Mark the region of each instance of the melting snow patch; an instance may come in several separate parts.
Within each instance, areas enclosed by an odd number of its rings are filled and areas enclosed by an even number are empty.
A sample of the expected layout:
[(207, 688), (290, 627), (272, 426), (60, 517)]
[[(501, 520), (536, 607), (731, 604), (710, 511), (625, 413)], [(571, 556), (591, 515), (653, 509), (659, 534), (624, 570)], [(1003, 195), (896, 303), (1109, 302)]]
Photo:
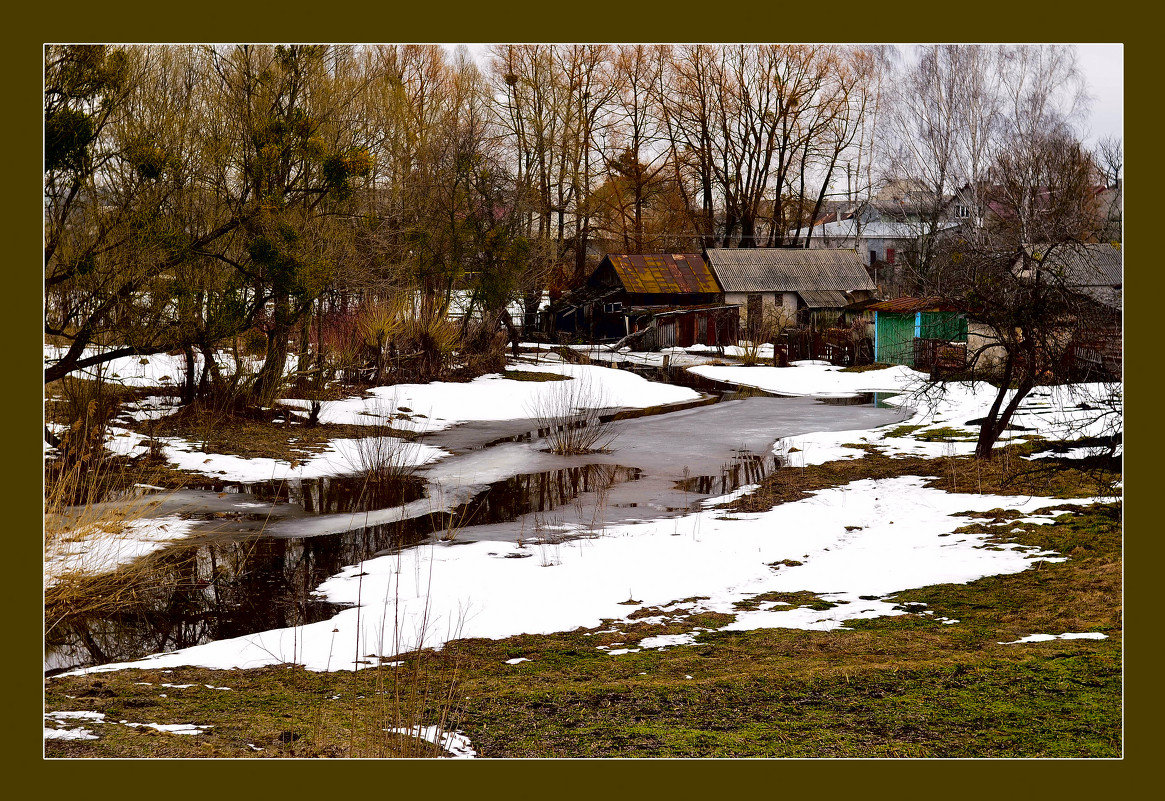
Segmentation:
[(57, 721), (80, 719), (87, 720), (94, 722), (104, 722), (105, 714), (93, 711), (58, 711), (46, 713), (44, 717)]
[(1107, 635), (1097, 632), (1090, 632), (1086, 633), (1066, 633), (1058, 635), (1042, 634), (1033, 634), (1015, 641), (1003, 642), (999, 642), (999, 644), (1015, 644), (1035, 642), (1042, 642), (1060, 639), (1091, 639), (1096, 640), (1107, 639)]
[(93, 732), (85, 728), (67, 729), (50, 729), (46, 727), (44, 730), (44, 739), (79, 740), (94, 740), (99, 738)]
[(83, 728), (63, 728), (65, 721), (82, 720), (94, 723), (104, 723), (105, 714), (91, 711), (59, 711), (46, 713), (43, 718), (58, 725), (58, 728), (44, 727), (44, 739), (79, 740), (94, 740), (99, 738), (91, 730)]
[(513, 658), (515, 659), (506, 660), (505, 664), (514, 665), (518, 664), (522, 662), (533, 661), (527, 658)]
[(53, 586), (65, 573), (97, 574), (109, 572), (142, 556), (165, 547), (171, 542), (186, 537), (195, 525), (193, 521), (182, 520), (175, 516), (160, 518), (149, 518), (127, 521), (112, 532), (96, 524), (84, 527), (55, 538), (46, 553), (44, 565), (44, 580), (46, 588)]
[(696, 640), (696, 631), (691, 633), (671, 635), (662, 635), (645, 638), (639, 642), (640, 648), (651, 649), (660, 649), (674, 646), (695, 644)]
[(434, 726), (423, 727), (383, 729), (387, 732), (419, 737), (425, 741), (439, 745), (454, 758), (472, 758), (477, 757), (468, 737), (458, 732), (444, 732), (438, 743), (439, 726)]
[(126, 726), (134, 728), (145, 726), (163, 732), (186, 735), (196, 735), (201, 734), (203, 730), (214, 727), (210, 725), (182, 724), (133, 723), (125, 723)]

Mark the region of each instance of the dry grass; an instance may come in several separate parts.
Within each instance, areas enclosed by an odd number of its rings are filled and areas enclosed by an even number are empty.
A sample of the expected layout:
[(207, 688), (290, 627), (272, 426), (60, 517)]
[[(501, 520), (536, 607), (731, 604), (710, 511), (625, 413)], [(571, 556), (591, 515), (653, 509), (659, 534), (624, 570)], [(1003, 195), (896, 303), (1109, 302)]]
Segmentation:
[(539, 427), (538, 435), (544, 438), (550, 452), (561, 455), (572, 455), (607, 451), (617, 435), (611, 420), (603, 414), (607, 403), (601, 388), (595, 386), (587, 375), (583, 374), (570, 380), (548, 384), (548, 392), (538, 398), (526, 411)]

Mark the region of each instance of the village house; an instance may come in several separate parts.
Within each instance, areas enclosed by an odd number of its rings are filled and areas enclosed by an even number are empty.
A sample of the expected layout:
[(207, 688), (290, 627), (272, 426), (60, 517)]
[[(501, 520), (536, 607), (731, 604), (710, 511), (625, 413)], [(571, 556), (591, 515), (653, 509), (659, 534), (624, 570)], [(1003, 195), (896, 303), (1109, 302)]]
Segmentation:
[[(1119, 380), (1122, 374), (1123, 360), (1123, 251), (1120, 244), (1106, 242), (1064, 245), (1057, 247), (1030, 245), (1025, 248), (1038, 266), (1016, 274), (1030, 278), (1055, 281), (1085, 300), (1087, 307), (1088, 326), (1072, 325), (1072, 342), (1069, 350), (1070, 368), (1078, 380)], [(1017, 257), (1017, 268), (1025, 261)]]
[(780, 325), (811, 325), (815, 318), (830, 317), (829, 325), (834, 325), (848, 305), (873, 298), (878, 290), (856, 251), (832, 249), (746, 248), (742, 249), (709, 249), (704, 252), (708, 263), (724, 290), (724, 302), (743, 308), (748, 329), (756, 332), (773, 320), (779, 320)]
[(576, 334), (594, 342), (616, 340), (651, 327), (638, 346), (645, 348), (700, 345), (720, 346), (735, 343), (738, 337), (739, 311), (735, 306), (723, 304), (723, 289), (700, 253), (659, 254), (606, 254), (584, 286), (572, 292), (555, 316), (556, 331)]
[(909, 286), (909, 265), (919, 251), (919, 243), (926, 237), (940, 236), (952, 232), (966, 221), (959, 217), (960, 208), (949, 194), (936, 201), (935, 195), (918, 182), (896, 180), (890, 182), (869, 201), (838, 208), (823, 216), (809, 228), (789, 232), (790, 240), (813, 249), (854, 249), (883, 293), (893, 296)]

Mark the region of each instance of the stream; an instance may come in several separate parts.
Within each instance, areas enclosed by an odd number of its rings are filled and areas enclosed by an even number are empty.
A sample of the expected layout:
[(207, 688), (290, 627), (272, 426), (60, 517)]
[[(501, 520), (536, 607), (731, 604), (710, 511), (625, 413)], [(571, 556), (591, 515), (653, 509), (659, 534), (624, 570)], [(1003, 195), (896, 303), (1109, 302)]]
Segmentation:
[(606, 423), (616, 435), (606, 452), (564, 457), (549, 453), (528, 420), (468, 423), (428, 435), (423, 441), (451, 452), (451, 457), (371, 484), (364, 476), (340, 476), (296, 481), (244, 483), (208, 480), (206, 486), (155, 496), (150, 516), (176, 515), (197, 522), (192, 536), (150, 556), (153, 581), (135, 605), (116, 614), (72, 619), (55, 627), (46, 640), (45, 669), (48, 674), (84, 665), (126, 660), (244, 634), (316, 622), (331, 617), (341, 608), (312, 595), (312, 589), (348, 565), (436, 539), (454, 543), (535, 539), (547, 532), (594, 531), (615, 523), (678, 516), (699, 508), (702, 501), (757, 482), (781, 466), (772, 446), (782, 438), (814, 432), (867, 429), (901, 420), (905, 412), (881, 403), (885, 396), (829, 399), (738, 393), (704, 382), (702, 404), (688, 403)]

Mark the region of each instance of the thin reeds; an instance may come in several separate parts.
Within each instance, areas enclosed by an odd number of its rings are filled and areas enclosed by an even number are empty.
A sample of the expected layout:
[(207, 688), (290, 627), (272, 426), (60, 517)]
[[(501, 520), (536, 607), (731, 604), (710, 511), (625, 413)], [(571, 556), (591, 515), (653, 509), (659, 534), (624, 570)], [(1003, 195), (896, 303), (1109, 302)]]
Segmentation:
[(538, 426), (538, 435), (544, 438), (550, 452), (560, 455), (573, 455), (608, 451), (617, 434), (611, 419), (603, 414), (608, 404), (602, 389), (594, 385), (588, 374), (582, 373), (567, 381), (547, 383), (546, 390), (526, 410)]

